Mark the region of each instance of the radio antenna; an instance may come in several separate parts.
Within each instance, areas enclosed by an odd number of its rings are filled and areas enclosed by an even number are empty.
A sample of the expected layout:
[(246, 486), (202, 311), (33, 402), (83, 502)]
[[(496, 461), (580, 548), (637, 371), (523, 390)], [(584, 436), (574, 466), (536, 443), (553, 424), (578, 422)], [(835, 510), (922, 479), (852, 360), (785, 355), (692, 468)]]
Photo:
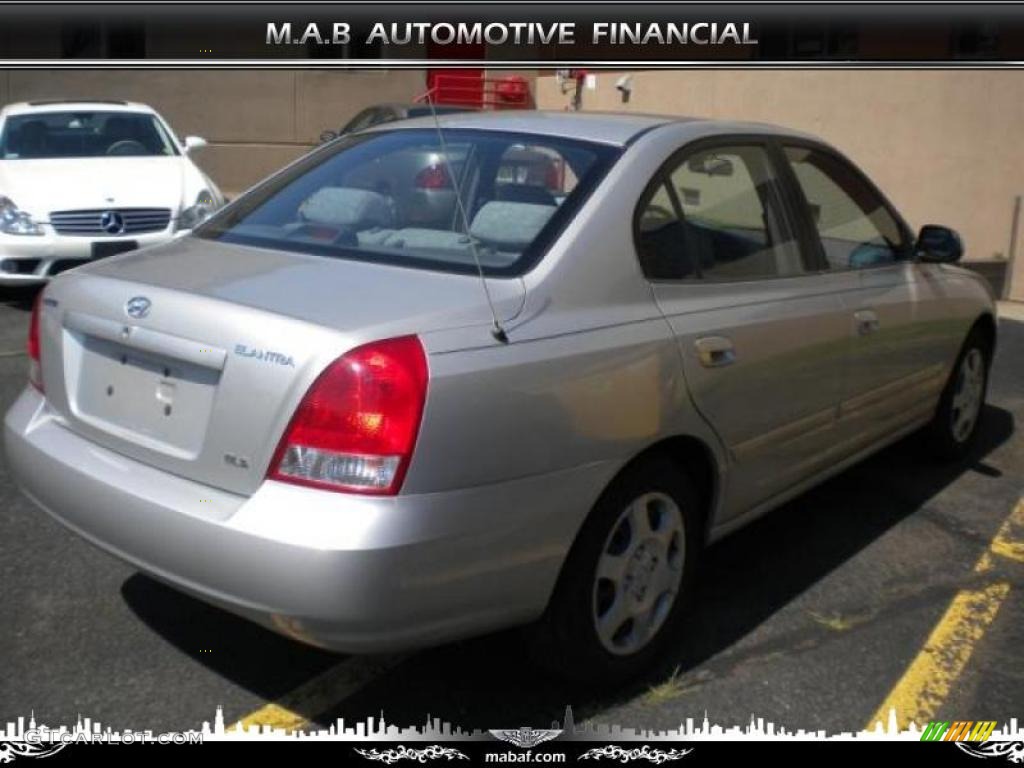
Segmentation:
[(493, 301), (476, 244), (476, 240), (470, 232), (469, 220), (458, 180), (449, 161), (449, 155), (443, 131), (434, 104), (434, 97), (435, 87), (427, 91), (426, 100), (431, 112), (439, 141), (443, 165), (446, 173), (451, 180), (456, 200), (457, 208), (462, 220), (462, 227), (467, 237), (470, 249), (483, 290), (493, 323), (491, 334), (496, 340), (504, 344), (510, 342), (507, 333), (499, 320)]

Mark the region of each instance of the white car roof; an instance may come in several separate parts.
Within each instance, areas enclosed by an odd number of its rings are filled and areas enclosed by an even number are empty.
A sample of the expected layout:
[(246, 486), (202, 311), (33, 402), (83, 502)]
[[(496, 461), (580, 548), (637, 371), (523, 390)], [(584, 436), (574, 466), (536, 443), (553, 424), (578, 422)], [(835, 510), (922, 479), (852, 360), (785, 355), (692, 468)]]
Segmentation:
[(53, 112), (75, 111), (140, 112), (156, 114), (154, 109), (145, 104), (116, 100), (97, 100), (93, 101), (85, 100), (41, 100), (14, 103), (5, 106), (0, 112), (0, 118), (13, 115)]

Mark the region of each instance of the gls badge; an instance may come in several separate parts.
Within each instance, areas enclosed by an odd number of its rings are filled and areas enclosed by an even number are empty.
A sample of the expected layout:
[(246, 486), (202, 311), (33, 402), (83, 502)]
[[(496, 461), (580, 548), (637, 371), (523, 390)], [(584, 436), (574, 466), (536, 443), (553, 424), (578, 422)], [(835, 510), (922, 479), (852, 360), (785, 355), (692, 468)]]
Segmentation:
[(253, 359), (285, 366), (296, 367), (292, 357), (278, 352), (255, 348), (251, 348), (243, 344), (236, 344), (234, 351), (236, 355)]

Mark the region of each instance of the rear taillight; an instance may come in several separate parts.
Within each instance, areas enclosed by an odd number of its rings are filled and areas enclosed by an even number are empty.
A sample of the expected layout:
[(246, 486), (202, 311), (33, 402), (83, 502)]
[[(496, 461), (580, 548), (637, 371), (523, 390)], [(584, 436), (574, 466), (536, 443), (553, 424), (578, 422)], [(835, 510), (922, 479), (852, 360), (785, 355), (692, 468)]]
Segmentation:
[(44, 392), (41, 371), (41, 352), (39, 323), (43, 292), (41, 289), (34, 300), (30, 321), (27, 342), (27, 353), (29, 360), (29, 383), (41, 392)]
[(428, 380), (427, 363), (421, 343), (415, 335), (371, 343), (352, 350), (334, 362), (318, 377), (302, 400), (284, 434), (271, 463), (268, 477), (275, 480), (340, 491), (394, 496), (400, 488), (411, 457), (420, 425)]
[(440, 164), (435, 164), (425, 168), (418, 173), (415, 178), (415, 186), (420, 189), (451, 189), (453, 185), (450, 175), (444, 165)]

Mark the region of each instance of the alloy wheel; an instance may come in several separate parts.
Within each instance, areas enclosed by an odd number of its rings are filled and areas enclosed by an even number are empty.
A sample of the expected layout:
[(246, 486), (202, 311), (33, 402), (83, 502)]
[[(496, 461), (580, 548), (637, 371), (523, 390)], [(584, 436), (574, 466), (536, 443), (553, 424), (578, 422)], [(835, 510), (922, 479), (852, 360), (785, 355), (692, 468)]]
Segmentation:
[(662, 627), (676, 601), (684, 571), (686, 544), (683, 516), (676, 502), (665, 493), (653, 492), (638, 497), (624, 509), (613, 526), (602, 550), (594, 578), (592, 602), (593, 621), (598, 637), (606, 650), (617, 655), (632, 655), (648, 644)]
[(983, 398), (986, 372), (984, 356), (979, 348), (975, 347), (968, 350), (961, 363), (958, 373), (951, 406), (950, 424), (953, 438), (959, 443), (965, 442), (971, 435), (978, 418)]

